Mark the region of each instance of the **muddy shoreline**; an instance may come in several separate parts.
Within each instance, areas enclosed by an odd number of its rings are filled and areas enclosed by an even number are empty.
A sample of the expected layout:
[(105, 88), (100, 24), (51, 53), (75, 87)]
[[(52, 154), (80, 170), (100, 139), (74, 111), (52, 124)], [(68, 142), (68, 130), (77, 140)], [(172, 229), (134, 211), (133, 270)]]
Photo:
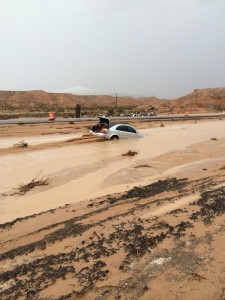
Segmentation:
[[(218, 238), (218, 233), (223, 234), (225, 227), (221, 224), (215, 232), (214, 223), (216, 218), (224, 222), (225, 204), (225, 187), (215, 188), (214, 177), (205, 177), (193, 182), (186, 178), (181, 179), (169, 178), (146, 186), (134, 188), (126, 193), (93, 200), (81, 209), (87, 213), (79, 215), (77, 206), (68, 205), (62, 209), (78, 216), (47, 226), (31, 233), (31, 239), (37, 238), (36, 242), (28, 243), (0, 254), (0, 262), (7, 263), (23, 258), (28, 261), (30, 256), (39, 256), (39, 258), (22, 264), (18, 266), (12, 266), (5, 272), (1, 272), (0, 280), (2, 288), (0, 294), (2, 299), (18, 299), (22, 297), (29, 299), (128, 299), (128, 295), (134, 299), (147, 299), (152, 296), (151, 283), (168, 270), (171, 276), (178, 268), (179, 278), (174, 282), (180, 282), (181, 278), (195, 282), (208, 280), (204, 271), (211, 256), (206, 257), (205, 252), (199, 253), (194, 250), (199, 244), (212, 247), (213, 240)], [(143, 212), (149, 207), (158, 207), (182, 197), (192, 194), (193, 191), (202, 191), (198, 200), (186, 207), (170, 211), (166, 215), (153, 218), (142, 218)], [(59, 280), (73, 282), (70, 292), (64, 295), (49, 298), (44, 296), (50, 287), (56, 285)], [(8, 234), (16, 227), (23, 226), (33, 218), (40, 218), (44, 215), (57, 213), (57, 210), (21, 219), (1, 226), (1, 231), (7, 230)], [(46, 255), (51, 247), (61, 247), (63, 243), (64, 252), (56, 254)], [(198, 227), (207, 227), (207, 233), (199, 236)], [(28, 237), (24, 236), (19, 238), (20, 242), (25, 241)], [(117, 281), (117, 285), (112, 287), (110, 281)], [(5, 248), (10, 249), (11, 242), (6, 243)], [(206, 186), (213, 189), (210, 191), (204, 191)], [(121, 276), (118, 282), (118, 272)], [(176, 290), (170, 296), (175, 296)], [(142, 272), (143, 265), (147, 266)], [(166, 197), (169, 192), (171, 197)], [(221, 176), (220, 181), (224, 182)]]
[[(120, 170), (102, 182), (102, 186), (110, 186), (121, 173), (121, 179), (128, 174), (134, 180), (134, 184), (124, 183), (127, 187), (126, 191), (112, 193), (78, 202), (74, 193), (74, 202), (2, 223), (0, 227), (0, 298), (4, 300), (19, 299), (63, 300), (88, 299), (128, 299), (175, 299), (205, 299), (220, 300), (225, 298), (225, 288), (223, 276), (225, 268), (225, 248), (224, 244), (225, 224), (225, 159), (224, 152), (225, 138), (212, 135), (208, 139), (181, 149), (177, 149), (150, 159), (146, 155), (140, 160), (128, 160), (126, 164), (130, 168)], [(43, 194), (41, 186), (26, 196), (18, 196), (17, 201), (23, 198), (31, 200)], [(46, 188), (46, 193), (58, 187), (54, 185)], [(135, 184), (136, 178), (146, 180), (141, 184)], [(122, 158), (116, 158), (114, 163), (122, 164)], [(11, 196), (3, 196), (2, 201), (9, 201)], [(76, 174), (71, 168), (68, 178)], [(66, 179), (62, 183), (59, 179), (57, 184), (66, 185)], [(99, 146), (93, 140), (93, 148)], [(11, 152), (12, 157), (17, 154)], [(185, 133), (188, 128), (182, 129)], [(173, 128), (168, 132), (172, 133)]]

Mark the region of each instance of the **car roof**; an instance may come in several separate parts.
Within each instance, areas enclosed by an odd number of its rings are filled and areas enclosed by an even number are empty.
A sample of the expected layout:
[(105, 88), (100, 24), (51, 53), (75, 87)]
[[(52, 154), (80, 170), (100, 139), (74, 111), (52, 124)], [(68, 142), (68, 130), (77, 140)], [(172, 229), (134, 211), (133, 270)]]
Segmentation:
[(122, 123), (111, 123), (110, 121), (109, 127), (116, 126), (121, 126), (119, 125), (124, 126), (128, 126), (133, 128), (131, 125)]

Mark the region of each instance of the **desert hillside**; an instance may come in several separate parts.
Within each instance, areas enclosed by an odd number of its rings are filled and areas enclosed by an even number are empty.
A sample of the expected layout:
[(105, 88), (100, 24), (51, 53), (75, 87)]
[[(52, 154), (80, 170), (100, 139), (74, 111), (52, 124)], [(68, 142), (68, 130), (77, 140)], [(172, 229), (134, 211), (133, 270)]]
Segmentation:
[(189, 94), (174, 100), (171, 103), (172, 108), (176, 110), (177, 108), (188, 107), (192, 111), (196, 110), (219, 111), (225, 110), (225, 88), (209, 88), (207, 89), (196, 89), (192, 92)]
[(145, 105), (149, 105), (153, 103), (161, 102), (161, 100), (155, 97), (138, 98), (138, 99), (130, 97), (117, 97), (109, 95), (76, 95), (69, 93), (50, 93), (40, 90), (35, 91), (0, 91), (0, 109), (15, 108), (32, 108), (37, 107), (43, 105), (56, 105), (66, 107), (73, 107), (77, 104), (80, 104), (85, 107), (102, 106), (108, 107), (116, 105), (116, 99), (119, 106), (137, 106), (141, 104)]
[(84, 96), (67, 93), (49, 93), (41, 90), (29, 91), (0, 91), (0, 112), (21, 111), (27, 110), (30, 111), (45, 111), (49, 109), (73, 109), (79, 103), (83, 108), (104, 107), (119, 108), (128, 107), (132, 107), (139, 110), (147, 110), (149, 106), (153, 106), (157, 109), (159, 113), (183, 113), (186, 109), (190, 112), (213, 112), (225, 110), (225, 88), (210, 88), (206, 89), (196, 89), (189, 94), (175, 99), (160, 99), (156, 97), (144, 97), (136, 98), (120, 96), (110, 95), (86, 95)]

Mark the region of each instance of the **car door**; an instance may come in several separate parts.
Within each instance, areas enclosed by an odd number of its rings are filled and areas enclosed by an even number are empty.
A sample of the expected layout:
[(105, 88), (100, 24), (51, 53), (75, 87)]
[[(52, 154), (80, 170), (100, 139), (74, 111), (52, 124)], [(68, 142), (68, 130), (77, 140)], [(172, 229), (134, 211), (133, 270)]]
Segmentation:
[(117, 133), (117, 134), (119, 137), (120, 138), (129, 138), (130, 135), (129, 134), (128, 129), (126, 125), (118, 125), (116, 129)]
[(132, 127), (128, 125), (127, 124), (127, 129), (130, 137), (137, 137), (137, 131)]
[(120, 125), (117, 127), (118, 135), (121, 138), (130, 138), (137, 137), (136, 130), (130, 126), (128, 125)]

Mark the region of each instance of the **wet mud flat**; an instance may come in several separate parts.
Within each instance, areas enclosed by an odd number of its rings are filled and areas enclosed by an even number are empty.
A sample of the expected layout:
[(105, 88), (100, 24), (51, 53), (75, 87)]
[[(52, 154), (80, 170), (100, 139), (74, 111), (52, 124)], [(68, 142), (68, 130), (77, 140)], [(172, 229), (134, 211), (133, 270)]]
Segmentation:
[[(19, 219), (0, 225), (1, 242), (0, 247), (0, 299), (73, 299), (167, 299), (203, 299), (224, 299), (225, 293), (225, 284), (224, 280), (225, 260), (224, 236), (225, 232), (225, 189), (224, 172), (221, 171), (209, 176), (203, 176), (193, 179), (191, 177), (167, 178), (148, 185), (135, 187), (125, 193), (109, 195), (84, 202), (71, 204), (56, 209)], [(196, 195), (195, 199), (191, 202), (174, 209), (172, 204), (191, 195)], [(162, 214), (157, 213), (161, 207), (168, 207)]]

